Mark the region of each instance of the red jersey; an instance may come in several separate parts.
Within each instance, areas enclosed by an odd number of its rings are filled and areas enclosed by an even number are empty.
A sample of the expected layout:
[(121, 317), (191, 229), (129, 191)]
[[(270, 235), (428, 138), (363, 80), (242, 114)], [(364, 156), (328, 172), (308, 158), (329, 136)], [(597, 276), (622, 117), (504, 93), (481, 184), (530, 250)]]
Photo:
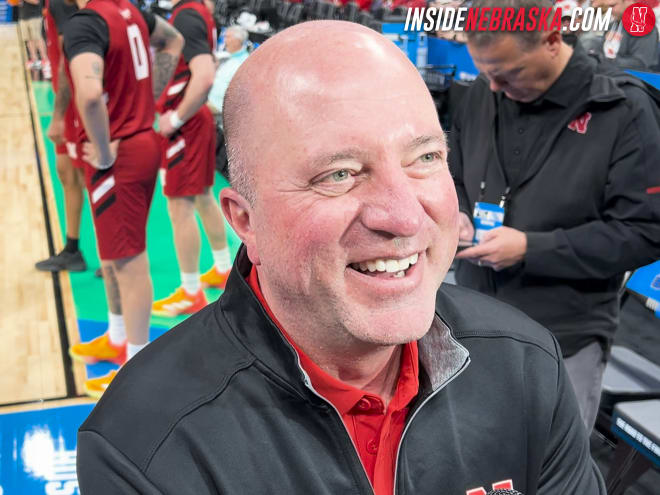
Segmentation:
[[(81, 12), (88, 9), (97, 13), (107, 25), (109, 37), (108, 47), (104, 57), (103, 94), (108, 110), (111, 140), (126, 138), (138, 133), (152, 128), (155, 114), (155, 106), (152, 87), (151, 60), (149, 48), (149, 32), (146, 22), (138, 9), (127, 0), (91, 0)], [(88, 140), (81, 122), (79, 122), (78, 142)], [(73, 89), (68, 62), (65, 68)], [(71, 92), (74, 98), (75, 87)]]
[[(159, 113), (163, 113), (169, 110), (176, 109), (183, 98), (191, 73), (182, 53), (174, 74), (172, 78), (160, 96), (156, 107)], [(192, 9), (199, 13), (204, 21), (206, 28), (207, 39), (211, 53), (215, 52), (217, 45), (217, 31), (214, 19), (204, 4), (196, 0), (183, 1), (176, 5), (168, 22), (173, 25), (176, 18), (181, 12), (187, 9)]]
[(52, 68), (52, 78), (51, 82), (54, 91), (57, 92), (58, 88), (59, 69), (59, 64), (61, 53), (59, 45), (59, 37), (55, 21), (50, 12), (50, 0), (46, 0), (45, 7), (45, 11), (43, 17), (46, 39), (47, 54)]

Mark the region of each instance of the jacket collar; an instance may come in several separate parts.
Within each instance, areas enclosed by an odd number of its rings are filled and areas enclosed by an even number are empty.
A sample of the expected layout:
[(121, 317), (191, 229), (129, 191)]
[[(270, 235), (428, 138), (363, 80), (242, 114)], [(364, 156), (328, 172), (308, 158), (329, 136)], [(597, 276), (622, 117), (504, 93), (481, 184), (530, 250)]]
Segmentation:
[[(309, 396), (310, 391), (314, 392), (307, 376), (299, 365), (298, 355), (269, 317), (248, 284), (246, 279), (250, 272), (252, 265), (247, 256), (246, 249), (242, 245), (238, 253), (224, 293), (216, 306), (216, 312), (220, 312), (219, 318), (227, 321), (237, 339), (267, 368), (294, 387), (302, 396)], [(448, 326), (436, 312), (432, 328), (418, 343), (420, 365), (428, 377), (432, 391), (441, 387), (469, 361), (469, 352), (455, 340)]]

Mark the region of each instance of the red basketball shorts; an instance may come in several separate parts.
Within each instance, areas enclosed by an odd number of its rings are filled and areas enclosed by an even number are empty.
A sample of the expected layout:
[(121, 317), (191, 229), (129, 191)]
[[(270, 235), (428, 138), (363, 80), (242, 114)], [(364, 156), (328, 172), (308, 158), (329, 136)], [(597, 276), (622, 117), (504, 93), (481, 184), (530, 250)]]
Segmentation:
[(160, 163), (160, 138), (153, 130), (147, 130), (120, 141), (117, 158), (113, 166), (105, 170), (98, 170), (84, 162), (85, 179), (93, 217), (99, 254), (102, 260), (113, 260), (135, 256), (144, 251), (146, 246), (146, 225)]

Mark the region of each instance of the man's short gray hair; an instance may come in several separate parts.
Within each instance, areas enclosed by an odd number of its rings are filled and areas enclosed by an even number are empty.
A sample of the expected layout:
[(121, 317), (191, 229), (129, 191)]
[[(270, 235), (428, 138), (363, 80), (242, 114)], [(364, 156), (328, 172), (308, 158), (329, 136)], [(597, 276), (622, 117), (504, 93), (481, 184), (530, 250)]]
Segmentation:
[[(466, 33), (468, 42), (478, 46), (483, 46), (491, 43), (501, 36), (506, 34), (515, 36), (518, 41), (525, 47), (530, 48), (536, 46), (542, 38), (544, 31), (536, 29), (534, 30), (515, 30), (507, 31), (503, 30), (491, 31), (468, 30)], [(530, 8), (544, 9), (553, 8), (553, 4), (552, 0), (474, 0), (471, 5), (472, 8), (513, 8), (515, 12), (513, 18), (514, 20), (522, 8), (525, 12), (525, 23), (529, 17)], [(482, 13), (484, 15), (489, 18), (490, 13)], [(548, 18), (548, 23), (552, 18), (552, 13)]]
[(239, 143), (239, 134), (248, 132), (245, 121), (245, 113), (250, 111), (250, 94), (240, 77), (234, 77), (230, 83), (225, 95), (223, 106), (223, 126), (228, 162), (230, 185), (253, 206), (256, 198), (254, 181), (252, 175), (254, 171), (247, 162), (247, 159)]
[(227, 28), (226, 33), (230, 33), (236, 38), (240, 40), (244, 45), (248, 38), (248, 33), (245, 29), (240, 26), (233, 25)]

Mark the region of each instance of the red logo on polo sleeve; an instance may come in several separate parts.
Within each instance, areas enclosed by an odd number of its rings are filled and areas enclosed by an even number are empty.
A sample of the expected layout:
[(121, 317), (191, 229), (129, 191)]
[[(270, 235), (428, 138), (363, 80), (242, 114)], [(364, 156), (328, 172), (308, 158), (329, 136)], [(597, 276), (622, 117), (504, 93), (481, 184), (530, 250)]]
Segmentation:
[(635, 3), (626, 8), (622, 16), (622, 23), (625, 30), (632, 36), (640, 37), (650, 34), (656, 22), (655, 15), (651, 7), (644, 3)]
[(581, 134), (586, 134), (588, 124), (592, 116), (591, 112), (587, 112), (574, 120), (568, 124), (568, 129), (572, 130)]

